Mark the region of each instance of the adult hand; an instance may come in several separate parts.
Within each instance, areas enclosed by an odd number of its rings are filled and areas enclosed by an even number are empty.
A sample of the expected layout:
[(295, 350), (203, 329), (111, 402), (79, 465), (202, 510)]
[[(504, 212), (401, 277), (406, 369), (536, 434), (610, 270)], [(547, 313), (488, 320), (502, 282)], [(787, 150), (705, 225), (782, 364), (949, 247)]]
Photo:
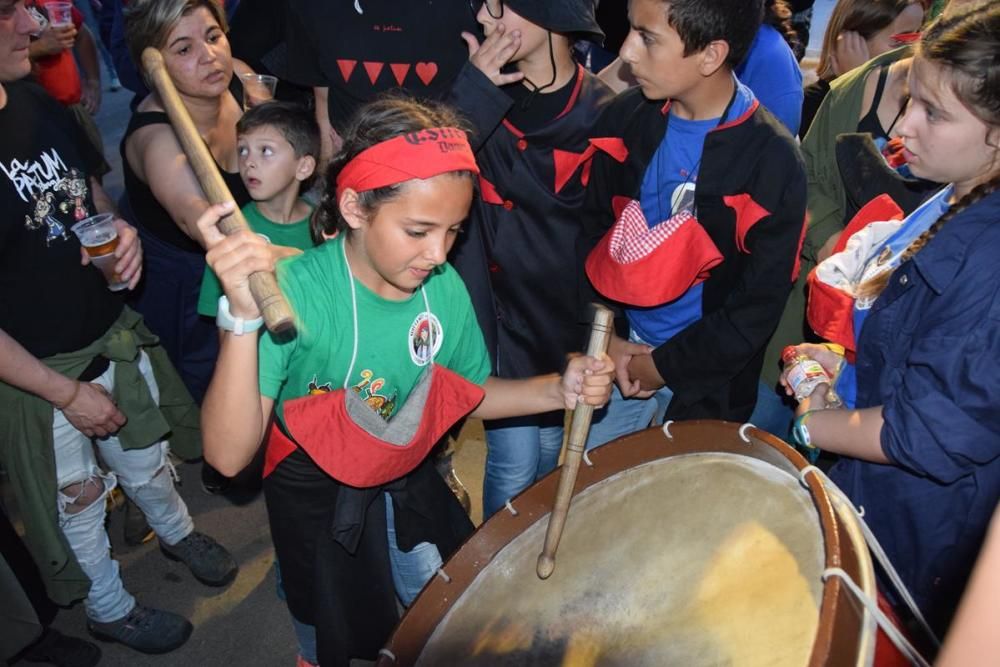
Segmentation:
[(196, 223), (205, 243), (207, 263), (217, 275), (229, 300), (231, 315), (245, 319), (255, 319), (260, 316), (260, 311), (250, 292), (248, 276), (259, 271), (273, 271), (277, 260), (282, 253), (272, 252), (272, 246), (264, 238), (246, 228), (226, 237), (217, 227), (218, 221), (235, 210), (233, 201), (208, 207)]
[(613, 334), (609, 344), (608, 353), (614, 364), (616, 381), (623, 396), (627, 397), (645, 398), (652, 395), (652, 391), (643, 391), (640, 382), (632, 378), (629, 371), (629, 364), (635, 355), (649, 355), (653, 349), (649, 346), (633, 343)]
[(115, 433), (126, 423), (127, 419), (118, 408), (107, 391), (103, 386), (88, 382), (80, 382), (78, 391), (69, 403), (61, 408), (62, 413), (70, 423), (78, 430), (89, 437), (102, 437)]
[[(136, 287), (142, 275), (142, 247), (136, 229), (124, 220), (116, 217), (113, 221), (119, 238), (119, 243), (115, 250), (114, 255), (118, 260), (115, 266), (115, 272), (120, 276), (122, 280), (127, 282), (130, 290)], [(89, 264), (92, 260), (81, 245), (81, 264), (85, 266)]]
[(580, 355), (571, 358), (561, 381), (561, 386), (566, 409), (573, 410), (580, 402), (596, 407), (601, 407), (609, 401), (614, 374), (614, 366), (609, 356), (603, 353), (600, 357), (595, 357)]
[(54, 55), (66, 50), (73, 48), (77, 34), (76, 26), (71, 25), (54, 27), (50, 24), (40, 34), (38, 38), (30, 44), (30, 55), (35, 58)]
[(99, 80), (89, 79), (83, 82), (81, 93), (81, 103), (88, 112), (92, 115), (96, 115), (100, 107), (102, 99), (101, 83)]
[(468, 46), (470, 62), (478, 69), (486, 75), (494, 85), (501, 86), (522, 80), (524, 76), (521, 71), (505, 74), (500, 71), (507, 64), (520, 47), (521, 41), (521, 33), (517, 29), (506, 35), (506, 26), (499, 22), (492, 33), (480, 44), (474, 35), (465, 31), (460, 34)]
[(864, 39), (859, 33), (852, 31), (843, 31), (837, 37), (832, 56), (835, 75), (839, 76), (861, 65), (870, 59), (868, 47)]

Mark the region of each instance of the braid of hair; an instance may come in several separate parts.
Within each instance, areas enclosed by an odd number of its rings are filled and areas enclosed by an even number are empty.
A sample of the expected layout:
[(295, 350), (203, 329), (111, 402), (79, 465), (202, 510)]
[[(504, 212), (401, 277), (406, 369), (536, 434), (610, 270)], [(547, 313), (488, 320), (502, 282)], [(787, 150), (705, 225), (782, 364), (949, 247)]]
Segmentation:
[[(927, 245), (942, 228), (949, 221), (964, 210), (974, 205), (1000, 188), (1000, 175), (976, 187), (948, 208), (928, 229), (915, 239), (902, 253), (899, 266), (903, 265)], [(895, 271), (885, 271), (856, 286), (855, 293), (855, 298), (875, 298), (884, 291)]]

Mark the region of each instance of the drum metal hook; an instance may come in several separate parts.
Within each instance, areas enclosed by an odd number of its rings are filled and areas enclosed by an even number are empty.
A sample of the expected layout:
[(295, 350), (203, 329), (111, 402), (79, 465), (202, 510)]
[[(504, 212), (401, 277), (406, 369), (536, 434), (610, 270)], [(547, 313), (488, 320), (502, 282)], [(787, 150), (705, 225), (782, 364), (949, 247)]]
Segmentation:
[(669, 430), (670, 426), (674, 423), (674, 420), (666, 420), (663, 425), (662, 428), (664, 434), (667, 438), (672, 440), (673, 437)]
[(379, 651), (379, 655), (384, 656), (389, 659), (393, 663), (397, 663), (397, 659), (395, 655), (392, 651), (387, 648), (381, 648)]
[(799, 470), (799, 476), (800, 484), (804, 487), (809, 488), (805, 478), (807, 474), (812, 473), (816, 474), (822, 484), (823, 480), (822, 471), (817, 466), (809, 464)]
[(582, 455), (582, 459), (585, 464), (589, 467), (593, 467), (593, 465), (594, 465), (590, 459), (587, 451), (585, 450)]
[(438, 576), (448, 584), (450, 584), (452, 580), (450, 576), (445, 572), (443, 568), (438, 568), (436, 572), (437, 576)]
[(747, 422), (742, 425), (739, 430), (739, 436), (746, 444), (752, 445), (753, 443), (750, 439), (747, 434), (747, 428), (757, 428), (751, 423)]
[(519, 513), (513, 506), (509, 498), (505, 503), (505, 507), (510, 514), (515, 517), (519, 515)]

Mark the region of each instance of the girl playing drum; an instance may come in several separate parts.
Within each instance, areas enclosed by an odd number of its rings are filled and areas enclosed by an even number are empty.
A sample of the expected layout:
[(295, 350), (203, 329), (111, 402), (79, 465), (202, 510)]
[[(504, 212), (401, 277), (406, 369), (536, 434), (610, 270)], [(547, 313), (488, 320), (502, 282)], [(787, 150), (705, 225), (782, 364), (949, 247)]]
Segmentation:
[(259, 312), (246, 287), (250, 272), (274, 269), (263, 240), (249, 232), (223, 238), (214, 223), (232, 208), (214, 207), (198, 223), (209, 250), (207, 259), (226, 290), (219, 312), (230, 319), (204, 406), (203, 421), (206, 458), (227, 475), (243, 469), (267, 435), (266, 493), (273, 537), (291, 612), (297, 620), (317, 625), (320, 665), (346, 665), (351, 657), (373, 658), (396, 622), (395, 592), (407, 604), (472, 528), (466, 516), (426, 456), (435, 443), (463, 416), (497, 418), (571, 408), (579, 401), (600, 406), (610, 396), (611, 362), (582, 356), (572, 360), (565, 373), (514, 381), (489, 377), (489, 360), (465, 286), (445, 260), (471, 204), (477, 167), (465, 135), (451, 112), (401, 98), (371, 103), (359, 113), (327, 175), (328, 193), (320, 207), (342, 233), (280, 267), (279, 282), (296, 314), (296, 337), (243, 335), (259, 327)]

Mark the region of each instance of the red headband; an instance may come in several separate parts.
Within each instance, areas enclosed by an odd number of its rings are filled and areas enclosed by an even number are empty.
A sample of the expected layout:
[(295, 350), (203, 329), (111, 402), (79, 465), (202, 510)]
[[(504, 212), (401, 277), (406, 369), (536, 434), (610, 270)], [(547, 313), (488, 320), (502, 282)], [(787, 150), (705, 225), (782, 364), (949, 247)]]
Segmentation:
[(401, 135), (374, 145), (360, 153), (344, 166), (337, 178), (337, 199), (347, 187), (360, 192), (392, 185), (413, 179), (426, 179), (443, 173), (455, 171), (468, 171), (478, 174), (479, 170), (465, 132), (457, 128), (446, 127), (426, 129)]

